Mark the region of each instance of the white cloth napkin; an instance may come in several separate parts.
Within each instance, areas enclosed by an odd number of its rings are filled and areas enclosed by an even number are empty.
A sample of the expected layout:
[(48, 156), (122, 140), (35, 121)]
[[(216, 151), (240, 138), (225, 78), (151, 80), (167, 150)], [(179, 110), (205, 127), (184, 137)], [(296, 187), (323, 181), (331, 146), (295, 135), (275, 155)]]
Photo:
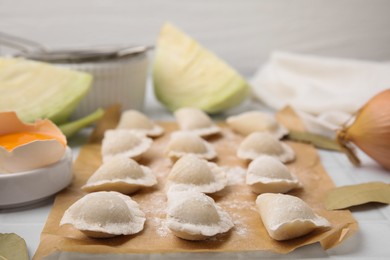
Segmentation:
[(308, 131), (333, 137), (336, 129), (351, 117), (366, 102), (373, 96), (379, 92), (390, 87), (390, 64), (385, 63), (322, 57), (282, 52), (273, 52), (271, 56), (269, 62), (259, 69), (251, 81), (254, 96), (267, 105), (278, 110), (287, 105), (292, 106), (302, 118)]

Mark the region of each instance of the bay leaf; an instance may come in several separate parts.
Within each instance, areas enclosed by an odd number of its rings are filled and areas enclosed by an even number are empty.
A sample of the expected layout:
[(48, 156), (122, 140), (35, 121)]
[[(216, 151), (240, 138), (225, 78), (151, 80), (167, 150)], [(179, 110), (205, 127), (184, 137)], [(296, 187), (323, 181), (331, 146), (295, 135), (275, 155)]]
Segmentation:
[(333, 140), (324, 136), (307, 132), (299, 131), (294, 131), (290, 130), (287, 136), (287, 139), (290, 140), (300, 142), (308, 143), (313, 145), (318, 148), (323, 149), (335, 151), (342, 151), (342, 149), (335, 139)]
[(325, 206), (328, 210), (343, 209), (353, 206), (365, 204), (371, 202), (377, 202), (381, 203), (390, 204), (390, 185), (382, 182), (370, 182), (361, 184), (344, 186), (333, 189), (328, 192), (325, 199)]
[(27, 260), (29, 259), (27, 247), (25, 242), (24, 239), (17, 235), (18, 234), (11, 233), (1, 234), (0, 232), (0, 259), (15, 260)]

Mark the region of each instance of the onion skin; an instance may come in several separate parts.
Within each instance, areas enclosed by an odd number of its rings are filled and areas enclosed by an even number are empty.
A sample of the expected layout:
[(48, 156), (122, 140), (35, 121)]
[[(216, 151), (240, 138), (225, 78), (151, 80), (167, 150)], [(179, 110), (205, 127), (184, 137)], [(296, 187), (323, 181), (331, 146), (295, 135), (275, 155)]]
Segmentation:
[(355, 121), (349, 126), (341, 130), (338, 134), (338, 141), (345, 147), (348, 142), (351, 142), (358, 147), (369, 156), (381, 165), (388, 170), (390, 170), (390, 88), (378, 94), (369, 100), (358, 112)]

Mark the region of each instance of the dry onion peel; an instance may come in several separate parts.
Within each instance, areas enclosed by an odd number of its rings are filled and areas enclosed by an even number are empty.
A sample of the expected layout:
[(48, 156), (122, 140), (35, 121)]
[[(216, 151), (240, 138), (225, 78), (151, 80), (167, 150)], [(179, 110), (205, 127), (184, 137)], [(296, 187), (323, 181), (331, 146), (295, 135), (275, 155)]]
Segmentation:
[(352, 143), (358, 147), (369, 156), (381, 165), (388, 170), (390, 170), (390, 92), (390, 88), (378, 94), (369, 100), (357, 113), (356, 118), (352, 124), (343, 128), (343, 129), (338, 132), (337, 137), (339, 143), (348, 156), (355, 165), (358, 165), (360, 162), (353, 150)]

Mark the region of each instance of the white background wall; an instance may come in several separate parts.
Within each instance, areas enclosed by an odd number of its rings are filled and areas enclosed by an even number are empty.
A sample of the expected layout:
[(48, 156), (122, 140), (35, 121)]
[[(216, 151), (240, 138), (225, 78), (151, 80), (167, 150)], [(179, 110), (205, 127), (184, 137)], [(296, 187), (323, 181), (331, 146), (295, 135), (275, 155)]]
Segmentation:
[(140, 1), (130, 0), (68, 0), (64, 1), (44, 0), (0, 0), (0, 31), (32, 39), (53, 47), (80, 46), (96, 44), (109, 44), (130, 43), (153, 44), (164, 21), (171, 21), (224, 59), (246, 76), (251, 76), (259, 65), (265, 62), (270, 52), (276, 49), (331, 56), (379, 60), (390, 60), (390, 1), (386, 0), (232, 0), (147, 0)]

